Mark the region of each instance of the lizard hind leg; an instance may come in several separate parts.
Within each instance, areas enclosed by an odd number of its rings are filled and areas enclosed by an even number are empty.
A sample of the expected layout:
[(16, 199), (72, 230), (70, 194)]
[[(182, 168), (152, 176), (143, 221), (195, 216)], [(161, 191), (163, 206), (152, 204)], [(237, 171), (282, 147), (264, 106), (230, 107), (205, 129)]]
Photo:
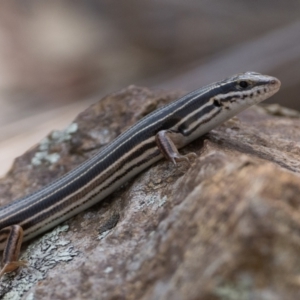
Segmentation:
[(26, 266), (26, 261), (19, 261), (19, 254), (23, 239), (23, 230), (21, 226), (17, 225), (13, 225), (8, 227), (1, 229), (0, 232), (0, 240), (5, 242), (4, 250), (3, 251), (2, 268), (0, 272), (0, 278), (5, 274), (16, 270), (20, 267)]

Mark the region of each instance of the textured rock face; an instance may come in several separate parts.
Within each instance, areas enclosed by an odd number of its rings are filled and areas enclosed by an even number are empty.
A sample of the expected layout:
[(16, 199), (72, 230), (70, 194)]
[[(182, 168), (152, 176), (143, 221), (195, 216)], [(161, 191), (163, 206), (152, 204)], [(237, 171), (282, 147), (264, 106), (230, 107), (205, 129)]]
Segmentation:
[[(287, 299), (298, 299), (300, 295), (300, 179), (299, 175), (300, 169), (300, 121), (296, 115), (277, 107), (275, 116), (264, 108), (251, 108), (184, 148), (181, 153), (195, 152), (198, 156), (190, 166), (182, 164), (177, 167), (166, 161), (162, 160), (132, 180), (101, 203), (71, 219), (48, 233), (24, 245), (21, 258), (28, 260), (30, 266), (16, 274), (6, 275), (0, 284), (1, 299), (97, 299)], [(91, 156), (101, 147), (149, 112), (178, 97), (180, 93), (153, 92), (142, 88), (130, 87), (120, 92), (106, 97), (79, 115), (66, 130), (52, 133), (43, 141), (16, 160), (10, 172), (0, 181), (1, 204), (8, 203), (12, 200), (34, 191), (62, 175)]]

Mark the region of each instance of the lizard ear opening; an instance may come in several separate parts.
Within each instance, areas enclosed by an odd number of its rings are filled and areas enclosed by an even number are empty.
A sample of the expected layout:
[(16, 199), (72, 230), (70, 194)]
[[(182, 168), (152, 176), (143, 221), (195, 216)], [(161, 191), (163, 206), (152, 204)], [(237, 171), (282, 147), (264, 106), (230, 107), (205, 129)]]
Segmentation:
[(215, 99), (214, 102), (213, 102), (216, 107), (221, 107), (221, 105), (220, 101), (219, 101)]

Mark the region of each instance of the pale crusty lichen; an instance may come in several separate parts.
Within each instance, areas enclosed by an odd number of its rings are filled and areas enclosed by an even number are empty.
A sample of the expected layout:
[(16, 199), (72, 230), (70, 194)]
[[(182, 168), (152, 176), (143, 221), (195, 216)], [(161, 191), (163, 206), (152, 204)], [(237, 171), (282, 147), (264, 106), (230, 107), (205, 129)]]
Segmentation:
[[(18, 274), (14, 273), (4, 275), (0, 284), (0, 298), (4, 300), (17, 300), (21, 299), (23, 295), (33, 287), (36, 282), (45, 278), (49, 269), (51, 269), (60, 263), (72, 260), (74, 256), (76, 256), (80, 253), (74, 249), (72, 245), (70, 245), (71, 242), (60, 236), (61, 232), (67, 231), (68, 227), (67, 225), (57, 227), (52, 231), (44, 235), (30, 244), (20, 258), (22, 260), (28, 261), (28, 268), (22, 268)], [(26, 300), (34, 299), (34, 291), (30, 291), (25, 297)]]
[(221, 300), (247, 300), (252, 298), (251, 296), (251, 292), (253, 283), (248, 281), (251, 281), (250, 277), (244, 276), (246, 278), (242, 278), (239, 282), (235, 284), (231, 283), (224, 284), (216, 288), (215, 293), (215, 295), (219, 296)]
[(32, 165), (36, 166), (40, 165), (44, 162), (51, 164), (56, 163), (60, 158), (60, 154), (58, 153), (49, 153), (50, 146), (53, 144), (60, 144), (66, 141), (68, 141), (72, 138), (72, 134), (76, 132), (78, 129), (78, 124), (76, 123), (71, 123), (68, 127), (63, 130), (57, 130), (52, 132), (50, 136), (45, 138), (40, 142), (39, 147), (39, 151), (37, 151), (31, 161)]

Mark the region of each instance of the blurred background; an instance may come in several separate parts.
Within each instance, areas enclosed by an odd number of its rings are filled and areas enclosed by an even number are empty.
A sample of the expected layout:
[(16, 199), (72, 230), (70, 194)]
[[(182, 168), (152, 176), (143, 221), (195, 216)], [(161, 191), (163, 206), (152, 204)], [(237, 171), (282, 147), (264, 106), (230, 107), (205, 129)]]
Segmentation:
[(150, 88), (179, 89), (189, 91), (236, 73), (244, 71), (255, 71), (277, 76), (282, 82), (281, 92), (269, 100), (300, 111), (300, 0), (264, 0), (256, 1), (238, 0), (167, 0), (163, 1), (145, 0), (101, 0), (70, 1), (64, 0), (41, 1), (35, 0), (0, 1), (0, 176), (6, 172), (14, 159), (40, 140), (51, 130), (63, 128), (72, 121), (80, 111), (106, 94), (123, 88), (131, 84), (142, 85)]

